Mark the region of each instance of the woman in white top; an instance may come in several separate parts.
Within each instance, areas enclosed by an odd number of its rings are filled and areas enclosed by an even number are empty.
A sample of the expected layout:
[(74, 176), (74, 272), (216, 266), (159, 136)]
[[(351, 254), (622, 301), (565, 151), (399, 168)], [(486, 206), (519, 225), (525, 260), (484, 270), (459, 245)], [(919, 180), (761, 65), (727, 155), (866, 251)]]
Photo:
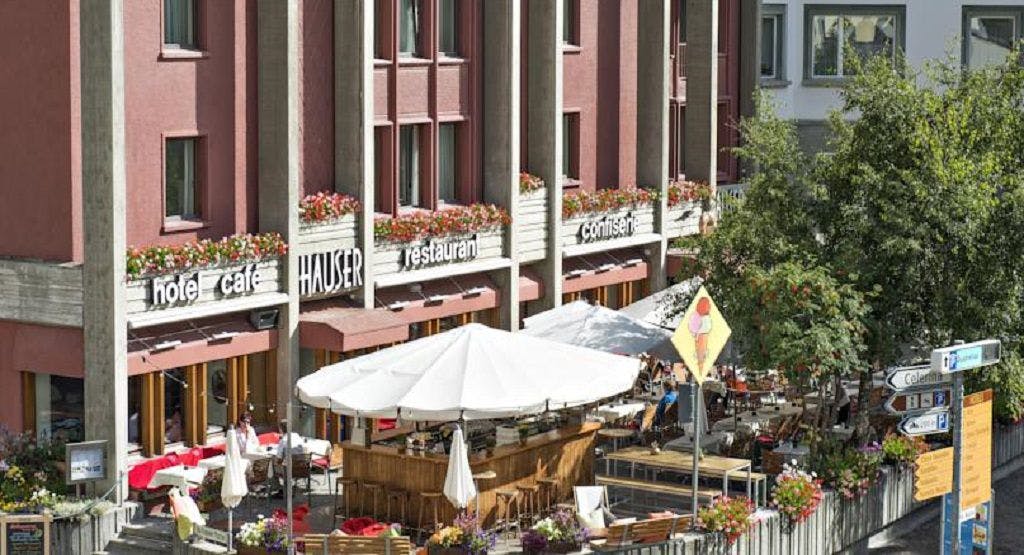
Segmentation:
[(247, 453), (257, 451), (259, 446), (259, 440), (256, 434), (255, 429), (252, 424), (252, 418), (250, 413), (247, 411), (240, 416), (236, 430), (237, 438), (239, 443), (240, 453)]

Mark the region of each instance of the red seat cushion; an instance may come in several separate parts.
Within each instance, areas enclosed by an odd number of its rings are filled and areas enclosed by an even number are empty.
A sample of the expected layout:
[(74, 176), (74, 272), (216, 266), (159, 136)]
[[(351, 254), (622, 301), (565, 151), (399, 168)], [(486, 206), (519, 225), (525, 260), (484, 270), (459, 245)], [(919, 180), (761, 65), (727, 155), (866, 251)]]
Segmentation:
[(325, 457), (320, 457), (312, 460), (311, 462), (314, 466), (321, 467), (321, 468), (329, 466), (329, 460)]
[(202, 459), (214, 457), (225, 453), (225, 446), (222, 444), (218, 445), (210, 446), (204, 446), (202, 449)]
[(263, 446), (268, 445), (275, 445), (279, 443), (280, 439), (280, 434), (276, 432), (269, 432), (258, 435), (259, 444)]
[(396, 428), (397, 424), (395, 419), (378, 419), (378, 429), (381, 431), (390, 430)]

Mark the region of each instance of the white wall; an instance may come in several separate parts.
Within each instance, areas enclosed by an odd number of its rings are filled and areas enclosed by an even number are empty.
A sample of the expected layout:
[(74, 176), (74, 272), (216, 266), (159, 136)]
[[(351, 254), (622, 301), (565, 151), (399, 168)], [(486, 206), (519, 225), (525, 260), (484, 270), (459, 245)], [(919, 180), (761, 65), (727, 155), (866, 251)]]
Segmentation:
[(892, 5), (905, 6), (906, 16), (906, 28), (905, 53), (909, 62), (918, 70), (926, 59), (945, 58), (950, 52), (960, 59), (960, 37), (962, 30), (962, 6), (1024, 6), (1024, 0), (850, 0), (843, 1), (829, 0), (801, 0), (775, 1), (763, 0), (763, 6), (784, 5), (786, 10), (784, 57), (785, 77), (790, 83), (784, 87), (767, 89), (775, 98), (779, 113), (782, 117), (800, 120), (823, 120), (831, 108), (838, 106), (838, 89), (833, 87), (803, 86), (804, 48), (804, 5)]

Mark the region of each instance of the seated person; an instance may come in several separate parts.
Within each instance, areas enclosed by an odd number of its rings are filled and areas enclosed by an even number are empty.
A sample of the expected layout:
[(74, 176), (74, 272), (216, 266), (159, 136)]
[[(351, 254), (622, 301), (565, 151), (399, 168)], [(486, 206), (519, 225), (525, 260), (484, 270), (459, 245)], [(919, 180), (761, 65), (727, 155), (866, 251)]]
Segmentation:
[(658, 426), (663, 425), (663, 423), (665, 412), (669, 406), (677, 401), (677, 396), (676, 387), (674, 383), (670, 381), (665, 381), (663, 387), (665, 392), (658, 404), (655, 413), (654, 424)]

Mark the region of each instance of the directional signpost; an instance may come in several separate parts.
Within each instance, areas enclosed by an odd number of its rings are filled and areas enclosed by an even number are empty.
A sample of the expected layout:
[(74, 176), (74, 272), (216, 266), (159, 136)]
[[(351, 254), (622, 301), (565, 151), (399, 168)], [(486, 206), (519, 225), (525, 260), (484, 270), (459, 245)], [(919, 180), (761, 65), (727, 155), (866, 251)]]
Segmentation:
[(952, 488), (952, 475), (953, 451), (952, 447), (948, 447), (923, 453), (917, 457), (916, 462), (915, 474), (914, 497), (915, 501), (924, 501), (950, 492)]
[(928, 413), (906, 416), (901, 422), (899, 426), (900, 432), (908, 436), (917, 436), (948, 432), (950, 428), (950, 423), (949, 414), (946, 410), (942, 412)]
[[(975, 528), (971, 521), (980, 514), (979, 509), (986, 514), (984, 532), (988, 531), (992, 521), (991, 506), (991, 390), (973, 394), (965, 398), (963, 394), (963, 376), (962, 372), (998, 363), (1001, 355), (1001, 343), (997, 340), (986, 340), (933, 350), (931, 354), (930, 374), (952, 375), (951, 398), (946, 426), (953, 434), (952, 481), (951, 492), (944, 497), (942, 551), (944, 555), (973, 554), (975, 545), (970, 536), (960, 531)], [(921, 430), (929, 428), (930, 420), (916, 423)], [(991, 541), (984, 541), (985, 551), (991, 550)], [(927, 414), (930, 418), (939, 414)]]
[(947, 388), (916, 392), (905, 392), (892, 395), (885, 405), (887, 411), (894, 414), (901, 414), (909, 412), (929, 410), (948, 410), (951, 399), (951, 389)]
[(887, 385), (893, 390), (900, 391), (914, 387), (937, 385), (947, 383), (952, 383), (952, 375), (944, 374), (932, 370), (930, 365), (921, 365), (919, 366), (901, 367), (890, 370), (886, 378)]

